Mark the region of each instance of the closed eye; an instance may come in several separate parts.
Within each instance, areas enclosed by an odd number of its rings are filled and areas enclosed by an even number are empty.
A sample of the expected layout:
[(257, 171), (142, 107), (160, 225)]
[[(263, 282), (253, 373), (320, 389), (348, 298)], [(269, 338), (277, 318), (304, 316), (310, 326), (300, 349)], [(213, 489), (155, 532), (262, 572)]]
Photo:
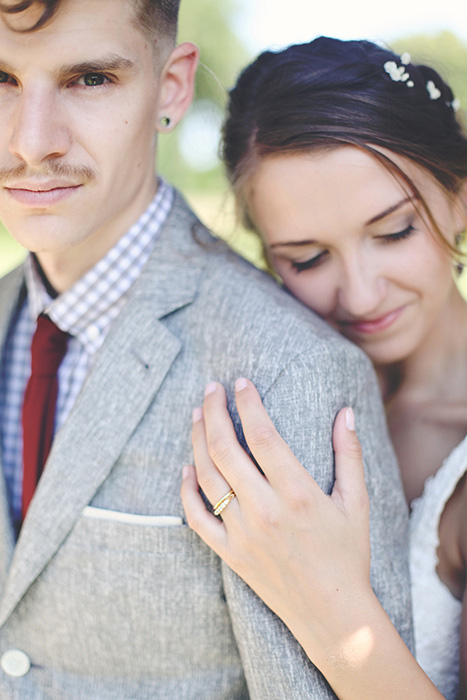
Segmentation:
[[(292, 261), (291, 263), (292, 267), (297, 273), (314, 268), (321, 264), (326, 258), (329, 252), (325, 250), (312, 258), (302, 262)], [(409, 225), (403, 230), (395, 233), (377, 237), (377, 239), (382, 241), (385, 244), (394, 243), (409, 238), (415, 231), (414, 225)]]
[(409, 238), (415, 231), (414, 226), (410, 225), (407, 228), (399, 232), (382, 236), (378, 236), (378, 239), (385, 243), (390, 243), (395, 242)]
[(312, 258), (304, 262), (292, 261), (292, 266), (296, 272), (300, 272), (316, 267), (324, 261), (328, 254), (328, 251), (325, 250)]

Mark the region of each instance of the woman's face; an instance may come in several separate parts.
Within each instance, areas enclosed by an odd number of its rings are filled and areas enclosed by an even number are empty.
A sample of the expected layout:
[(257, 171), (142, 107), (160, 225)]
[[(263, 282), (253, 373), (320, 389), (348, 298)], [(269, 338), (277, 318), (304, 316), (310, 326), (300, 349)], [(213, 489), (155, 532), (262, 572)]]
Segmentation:
[[(356, 147), (344, 146), (333, 150), (302, 154), (269, 156), (262, 159), (248, 182), (246, 196), (250, 217), (263, 238), (268, 256), (287, 287), (292, 293), (364, 350), (376, 364), (385, 364), (405, 359), (423, 343), (445, 309), (454, 290), (451, 258), (432, 234), (425, 216), (402, 185), (377, 159)], [(412, 180), (427, 203), (443, 235), (452, 243), (463, 225), (462, 212), (443, 192), (430, 175), (407, 159), (387, 153)]]

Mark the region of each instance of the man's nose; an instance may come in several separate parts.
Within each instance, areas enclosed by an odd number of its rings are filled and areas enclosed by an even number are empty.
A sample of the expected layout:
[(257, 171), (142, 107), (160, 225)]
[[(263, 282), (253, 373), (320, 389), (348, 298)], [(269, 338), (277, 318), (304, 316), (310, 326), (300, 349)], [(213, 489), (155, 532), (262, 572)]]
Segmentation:
[(58, 100), (53, 90), (38, 86), (37, 88), (25, 89), (18, 98), (11, 116), (12, 122), (10, 126), (10, 152), (31, 166), (39, 166), (45, 161), (52, 158), (58, 158), (66, 154), (71, 144), (69, 127), (66, 123)]

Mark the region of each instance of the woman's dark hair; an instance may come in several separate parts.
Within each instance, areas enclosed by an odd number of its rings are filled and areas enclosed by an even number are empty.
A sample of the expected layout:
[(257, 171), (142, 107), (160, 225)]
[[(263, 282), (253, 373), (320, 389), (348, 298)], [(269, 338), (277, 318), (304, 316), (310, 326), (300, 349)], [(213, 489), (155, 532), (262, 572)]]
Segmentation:
[[(176, 33), (180, 0), (128, 0), (134, 3), (138, 25), (150, 35), (156, 32), (175, 37)], [(32, 32), (45, 25), (58, 10), (61, 0), (17, 0), (16, 2), (0, 3), (0, 12), (7, 16), (21, 13), (36, 5), (43, 6), (43, 10), (36, 22), (25, 29), (17, 30), (24, 32)]]
[(246, 210), (243, 188), (259, 159), (272, 154), (292, 154), (347, 145), (355, 146), (370, 153), (403, 182), (423, 209), (436, 233), (441, 235), (428, 206), (409, 177), (389, 158), (378, 150), (382, 148), (409, 159), (429, 172), (449, 194), (457, 193), (467, 175), (467, 139), (456, 117), (456, 103), (451, 89), (433, 69), (427, 66), (411, 64), (408, 54), (400, 57), (387, 49), (367, 41), (343, 41), (321, 36), (308, 44), (294, 45), (280, 52), (264, 52), (242, 72), (230, 96), (228, 113), (223, 129), (222, 157), (242, 215), (247, 226), (254, 228)]

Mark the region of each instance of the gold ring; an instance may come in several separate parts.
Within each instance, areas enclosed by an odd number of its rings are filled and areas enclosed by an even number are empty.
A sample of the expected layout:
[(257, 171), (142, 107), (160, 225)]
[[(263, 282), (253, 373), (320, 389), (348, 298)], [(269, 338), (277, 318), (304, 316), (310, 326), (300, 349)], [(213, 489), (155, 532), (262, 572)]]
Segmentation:
[(220, 514), (229, 504), (236, 496), (236, 495), (232, 488), (228, 493), (223, 496), (215, 505), (213, 508), (213, 512), (216, 516)]

